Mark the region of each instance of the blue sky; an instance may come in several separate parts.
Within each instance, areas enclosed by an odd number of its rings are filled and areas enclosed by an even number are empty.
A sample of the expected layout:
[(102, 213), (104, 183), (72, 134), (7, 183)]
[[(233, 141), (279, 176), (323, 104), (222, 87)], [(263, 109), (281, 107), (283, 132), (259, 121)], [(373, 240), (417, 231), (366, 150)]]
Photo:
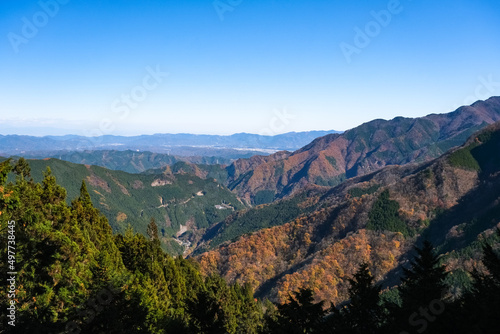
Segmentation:
[(498, 1), (449, 0), (435, 1), (412, 0), (368, 1), (235, 0), (181, 1), (112, 1), (43, 0), (39, 1), (2, 0), (0, 6), (0, 134), (16, 133), (41, 135), (70, 133), (92, 135), (108, 134), (125, 135), (183, 132), (217, 134), (244, 132), (274, 134), (292, 131), (321, 130), (345, 130), (375, 118), (412, 117), (451, 111), (468, 102), (500, 94), (500, 5)]

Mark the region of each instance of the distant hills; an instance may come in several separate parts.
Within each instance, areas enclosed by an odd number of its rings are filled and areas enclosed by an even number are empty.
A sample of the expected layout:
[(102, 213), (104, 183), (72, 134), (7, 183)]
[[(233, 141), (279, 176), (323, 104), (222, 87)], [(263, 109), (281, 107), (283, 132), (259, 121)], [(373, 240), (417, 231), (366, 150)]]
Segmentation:
[[(249, 283), (259, 295), (283, 301), (288, 292), (306, 286), (313, 287), (317, 297), (338, 302), (346, 299), (347, 280), (364, 260), (369, 262), (376, 279), (391, 287), (400, 275), (401, 265), (411, 257), (411, 249), (424, 238), (431, 239), (446, 256), (443, 260), (454, 272), (457, 288), (471, 281), (463, 272), (470, 272), (482, 240), (493, 238), (493, 230), (500, 221), (499, 201), (500, 169), (500, 120), (500, 98), (495, 97), (458, 109), (452, 113), (413, 118), (396, 118), (392, 120), (375, 120), (345, 132), (325, 135), (292, 152), (280, 151), (270, 155), (258, 155), (232, 162), (214, 157), (182, 157), (159, 153), (128, 150), (96, 150), (54, 153), (59, 158), (81, 163), (77, 164), (52, 158), (29, 160), (35, 181), (42, 181), (42, 171), (50, 167), (58, 182), (68, 190), (68, 200), (77, 197), (82, 179), (86, 181), (92, 201), (106, 216), (114, 232), (123, 233), (129, 225), (144, 235), (151, 217), (156, 220), (163, 248), (172, 254), (196, 257), (204, 273), (217, 272), (229, 282)], [(39, 139), (65, 142), (73, 136)]]
[[(355, 177), (369, 174), (391, 165), (403, 165), (428, 161), (439, 156), (451, 148), (463, 144), (472, 133), (500, 119), (500, 98), (493, 97), (485, 101), (480, 101), (447, 114), (431, 115), (419, 118), (398, 117), (392, 120), (374, 120), (342, 133), (331, 133), (315, 139), (294, 152), (280, 151), (270, 155), (255, 155), (249, 158), (235, 160), (205, 156), (189, 157), (135, 150), (114, 150), (56, 151), (48, 155), (59, 159), (30, 160), (36, 180), (41, 180), (41, 171), (50, 166), (58, 179), (72, 196), (76, 196), (81, 180), (87, 180), (95, 204), (108, 218), (115, 231), (123, 231), (129, 223), (139, 232), (144, 233), (150, 218), (154, 217), (164, 229), (165, 245), (172, 244), (172, 237), (181, 231), (188, 232), (182, 239), (196, 245), (201, 239), (204, 244), (198, 251), (232, 240), (242, 234), (289, 222), (299, 214), (306, 214), (317, 209), (308, 193), (327, 190)], [(240, 145), (247, 140), (246, 146), (296, 145), (307, 137), (314, 137), (322, 132), (310, 132), (269, 137), (244, 134), (229, 136), (164, 135), (128, 137), (102, 137), (103, 146), (121, 142), (124, 146), (179, 144), (182, 136), (191, 144), (198, 144), (200, 140), (219, 145)], [(69, 148), (82, 138), (75, 136), (49, 137), (3, 136), (0, 140), (5, 150), (8, 141), (21, 142), (31, 149), (49, 149), (47, 145), (56, 143), (55, 148)], [(274, 206), (263, 209), (251, 209), (252, 214), (237, 213), (229, 218), (230, 211), (272, 202), (289, 197), (286, 202), (280, 201)], [(23, 146), (13, 146), (9, 149), (17, 151)], [(234, 226), (230, 221), (244, 219)], [(174, 254), (184, 249), (173, 247)], [(166, 197), (173, 201), (167, 206)], [(222, 206), (230, 203), (230, 208)]]
[(272, 136), (268, 136), (253, 134), (241, 133), (228, 136), (212, 135), (177, 134), (163, 134), (132, 136), (128, 137), (122, 136), (113, 136), (109, 135), (96, 137), (88, 137), (72, 135), (39, 137), (14, 135), (0, 136), (0, 156), (16, 155), (31, 156), (38, 154), (53, 155), (62, 151), (67, 152), (87, 150), (122, 150), (149, 151), (155, 153), (162, 153), (183, 156), (214, 156), (231, 159), (245, 157), (255, 154), (267, 154), (282, 150), (295, 150), (307, 144), (318, 137), (337, 132), (332, 130), (328, 131), (293, 132)]
[[(284, 151), (221, 163), (218, 157), (182, 157), (159, 153), (130, 150), (99, 150), (56, 152), (61, 159), (72, 160), (79, 164), (52, 158), (29, 160), (33, 180), (43, 180), (43, 171), (49, 166), (58, 183), (67, 188), (68, 202), (79, 195), (81, 180), (85, 181), (93, 204), (106, 216), (114, 233), (122, 233), (130, 226), (146, 236), (148, 224), (154, 217), (163, 249), (173, 255), (189, 256), (198, 263), (203, 274), (217, 273), (228, 283), (247, 283), (255, 292), (255, 296), (283, 302), (289, 298), (290, 292), (309, 287), (317, 300), (324, 299), (339, 305), (348, 299), (349, 280), (362, 263), (368, 263), (370, 271), (383, 288), (383, 296), (394, 297), (403, 269), (413, 257), (413, 248), (430, 239), (441, 256), (440, 260), (451, 273), (445, 282), (457, 296), (472, 283), (471, 272), (476, 268), (481, 269), (481, 246), (489, 242), (499, 249), (500, 235), (495, 233), (500, 224), (500, 97), (494, 97), (458, 109), (452, 113), (413, 118), (398, 117), (392, 120), (375, 120), (345, 132), (325, 135), (292, 152)], [(43, 138), (64, 143), (66, 138)], [(50, 214), (51, 205), (44, 207)], [(119, 170), (128, 168), (131, 173)]]
[(454, 146), (461, 145), (471, 134), (488, 125), (500, 120), (500, 97), (493, 97), (485, 101), (479, 101), (469, 106), (460, 107), (456, 111), (445, 114), (434, 114), (419, 118), (408, 118), (398, 117), (391, 120), (374, 120), (340, 134), (330, 134), (316, 139), (309, 144), (292, 153), (283, 151), (267, 156), (255, 156), (249, 159), (239, 159), (227, 167), (228, 177), (228, 187), (250, 203), (265, 203), (294, 193), (310, 185), (331, 187), (339, 184), (346, 179), (372, 172), (389, 165), (401, 165), (413, 162), (426, 161), (439, 156)]

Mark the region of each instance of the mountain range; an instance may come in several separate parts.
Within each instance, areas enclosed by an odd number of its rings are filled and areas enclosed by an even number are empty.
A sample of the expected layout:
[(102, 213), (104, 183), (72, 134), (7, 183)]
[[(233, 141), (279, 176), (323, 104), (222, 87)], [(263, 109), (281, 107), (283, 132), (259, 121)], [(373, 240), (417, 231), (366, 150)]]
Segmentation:
[(340, 134), (327, 134), (292, 152), (284, 151), (234, 161), (228, 165), (206, 164), (204, 160), (155, 160), (152, 153), (105, 151), (89, 151), (85, 161), (118, 169), (131, 162), (138, 174), (53, 159), (29, 160), (35, 181), (42, 181), (42, 172), (48, 165), (57, 179), (68, 190), (68, 200), (77, 197), (81, 181), (86, 181), (93, 204), (105, 214), (115, 233), (123, 233), (129, 225), (145, 236), (152, 217), (156, 220), (163, 248), (172, 254), (182, 254), (198, 261), (204, 274), (218, 273), (229, 282), (247, 283), (256, 290), (256, 295), (284, 302), (288, 292), (304, 287), (313, 287), (316, 298), (342, 302), (347, 296), (347, 280), (362, 262), (368, 262), (374, 277), (388, 289), (396, 284), (402, 267), (412, 255), (411, 250), (424, 238), (432, 240), (443, 255), (443, 262), (454, 274), (451, 284), (459, 288), (471, 282), (467, 274), (477, 261), (480, 243), (485, 240), (496, 240), (493, 231), (500, 221), (498, 189), (500, 185), (500, 125), (500, 98), (493, 97), (458, 109), (451, 113), (411, 119), (399, 117), (392, 120), (374, 120)]
[(408, 118), (398, 117), (391, 120), (374, 120), (340, 134), (330, 134), (316, 139), (309, 144), (293, 152), (280, 152), (267, 156), (255, 156), (249, 159), (239, 159), (227, 167), (228, 177), (228, 187), (250, 203), (255, 203), (256, 197), (267, 202), (292, 194), (308, 185), (325, 186), (334, 186), (349, 178), (369, 173), (389, 165), (400, 165), (412, 162), (426, 161), (439, 156), (454, 146), (461, 145), (471, 134), (487, 125), (500, 120), (500, 97), (493, 97), (485, 101), (479, 101), (469, 106), (460, 107), (456, 111), (445, 114), (434, 114), (419, 118)]
[[(28, 150), (23, 156), (34, 158), (51, 157), (77, 163), (94, 165), (134, 173), (163, 168), (181, 161), (195, 165), (206, 164), (219, 165), (226, 175), (224, 185), (234, 192), (249, 205), (267, 203), (288, 196), (309, 186), (333, 187), (347, 179), (374, 171), (389, 165), (401, 165), (411, 162), (427, 161), (441, 155), (451, 148), (464, 143), (471, 134), (487, 125), (500, 120), (500, 98), (493, 97), (485, 101), (479, 101), (469, 106), (463, 106), (453, 112), (445, 114), (434, 114), (418, 118), (408, 118), (398, 117), (391, 120), (376, 119), (341, 133), (332, 133), (316, 131), (269, 136), (242, 134), (225, 136), (190, 135), (186, 134), (141, 136), (132, 137), (104, 136), (94, 140), (101, 143), (83, 151), (74, 149), (93, 143), (89, 138), (74, 136), (46, 137), (39, 138), (26, 136), (0, 136), (0, 152), (15, 154)], [(249, 151), (250, 147), (266, 150), (273, 149), (285, 149), (269, 155), (269, 152)], [(180, 155), (164, 154), (157, 151), (178, 149)], [(294, 148), (301, 144), (305, 145), (290, 152)], [(245, 146), (247, 150), (234, 150)], [(202, 144), (206, 147), (189, 146)], [(143, 150), (152, 147), (151, 151)]]
[(280, 302), (287, 300), (289, 292), (308, 287), (314, 290), (316, 298), (340, 303), (348, 297), (348, 280), (363, 262), (369, 263), (372, 274), (389, 292), (391, 287), (397, 284), (403, 267), (413, 255), (413, 247), (425, 239), (432, 241), (441, 256), (441, 261), (452, 274), (450, 284), (459, 291), (470, 283), (471, 277), (467, 273), (478, 267), (482, 246), (486, 241), (499, 243), (499, 236), (494, 233), (500, 224), (500, 122), (472, 136), (463, 147), (455, 149), (434, 160), (397, 166), (388, 166), (371, 173), (352, 178), (333, 188), (314, 188), (279, 201), (238, 212), (208, 230), (195, 254), (205, 274), (217, 272), (228, 281), (251, 284), (258, 296), (265, 296)]
[(107, 135), (95, 137), (89, 137), (73, 135), (36, 137), (32, 136), (8, 135), (0, 135), (0, 155), (14, 155), (53, 154), (60, 151), (105, 150), (131, 150), (150, 151), (154, 153), (165, 153), (183, 156), (194, 156), (199, 155), (210, 156), (247, 155), (251, 153), (267, 154), (281, 150), (295, 150), (307, 144), (315, 138), (331, 133), (337, 133), (336, 130), (325, 131), (291, 132), (272, 136), (243, 133), (234, 134), (229, 136), (213, 135), (179, 134), (161, 134), (134, 136), (119, 136)]

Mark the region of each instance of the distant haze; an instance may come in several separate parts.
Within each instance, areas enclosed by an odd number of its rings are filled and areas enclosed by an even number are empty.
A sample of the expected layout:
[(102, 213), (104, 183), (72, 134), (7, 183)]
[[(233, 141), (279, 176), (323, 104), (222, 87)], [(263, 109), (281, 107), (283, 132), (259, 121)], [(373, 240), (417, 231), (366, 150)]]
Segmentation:
[(39, 137), (14, 135), (0, 136), (0, 155), (50, 155), (62, 151), (66, 152), (88, 150), (135, 150), (174, 154), (184, 156), (246, 156), (251, 153), (258, 154), (267, 154), (282, 150), (295, 150), (309, 143), (316, 138), (338, 131), (331, 130), (327, 131), (292, 132), (273, 136), (265, 136), (253, 134), (241, 133), (228, 136), (183, 134), (163, 134), (132, 136), (127, 137), (119, 136), (86, 137), (73, 135), (61, 136), (49, 136)]

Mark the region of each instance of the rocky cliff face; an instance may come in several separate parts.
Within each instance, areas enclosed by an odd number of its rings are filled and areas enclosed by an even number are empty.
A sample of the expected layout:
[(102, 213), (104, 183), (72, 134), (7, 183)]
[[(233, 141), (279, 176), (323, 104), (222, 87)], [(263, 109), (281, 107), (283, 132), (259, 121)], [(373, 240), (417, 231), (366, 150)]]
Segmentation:
[(434, 114), (419, 118), (406, 118), (400, 117), (390, 120), (375, 120), (361, 125), (342, 134), (331, 134), (317, 139), (306, 146), (292, 153), (280, 152), (267, 157), (257, 156), (247, 159), (240, 159), (227, 167), (229, 188), (237, 192), (239, 196), (251, 202), (260, 194), (265, 194), (268, 199), (280, 198), (294, 193), (307, 185), (334, 186), (346, 179), (373, 172), (389, 165), (400, 165), (412, 162), (426, 161), (437, 157), (453, 147), (463, 144), (471, 134), (487, 125), (500, 120), (500, 97), (494, 97), (484, 101), (479, 101), (470, 106), (462, 107), (451, 113), (445, 114)]

